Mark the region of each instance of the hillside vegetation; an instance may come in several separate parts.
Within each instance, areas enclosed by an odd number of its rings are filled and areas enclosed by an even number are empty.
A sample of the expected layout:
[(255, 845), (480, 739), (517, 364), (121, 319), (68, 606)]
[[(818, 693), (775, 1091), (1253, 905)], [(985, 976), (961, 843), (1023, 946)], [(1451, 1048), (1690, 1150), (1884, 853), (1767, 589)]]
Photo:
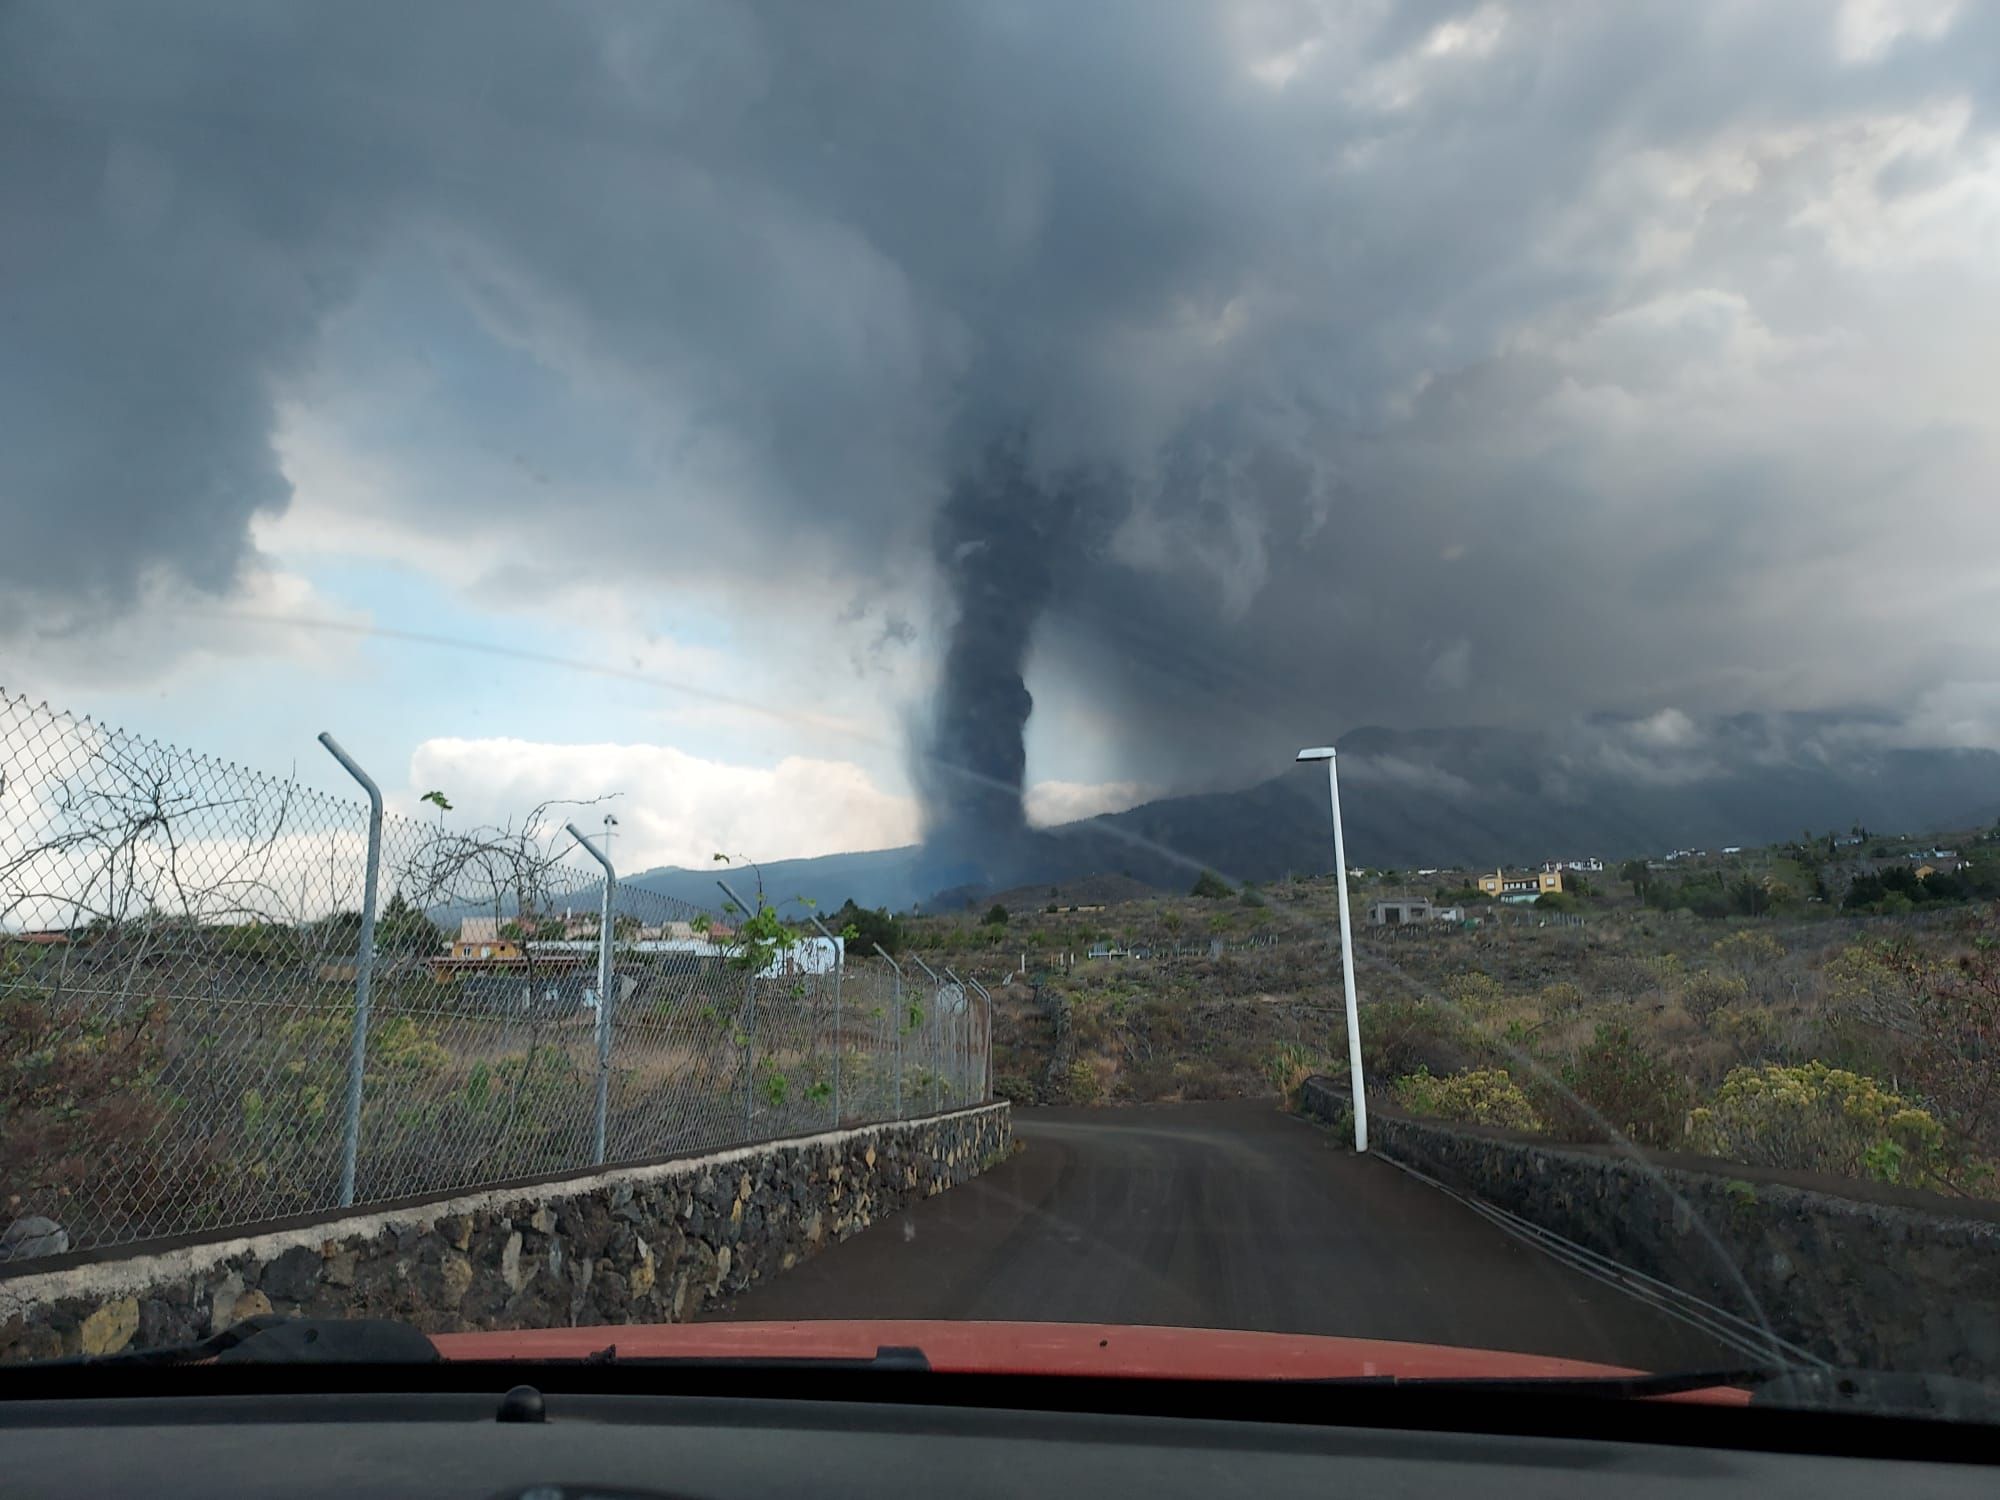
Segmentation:
[[(2000, 1052), (2000, 908), (1980, 898), (2000, 855), (1992, 835), (1958, 837), (1974, 854), (1950, 882), (1902, 900), (1797, 844), (1750, 851), (1630, 885), (1608, 872), (1542, 907), (1471, 907), (1479, 923), (1356, 929), (1364, 1071), (1373, 1101), (1408, 1112), (1538, 1132), (1570, 1141), (1614, 1141), (1957, 1193), (1993, 1194), (2000, 1153), (2000, 1092), (1990, 1063)], [(1296, 879), (1257, 889), (1128, 902), (1095, 911), (1000, 910), (910, 921), (905, 939), (915, 951), (979, 976), (996, 995), (996, 1081), (1020, 1103), (1108, 1103), (1281, 1094), (1314, 1072), (1346, 1077), (1333, 881)], [(1378, 894), (1435, 894), (1391, 871), (1357, 881), (1355, 922)], [(1753, 916), (1703, 897), (1747, 884), (1784, 893)]]

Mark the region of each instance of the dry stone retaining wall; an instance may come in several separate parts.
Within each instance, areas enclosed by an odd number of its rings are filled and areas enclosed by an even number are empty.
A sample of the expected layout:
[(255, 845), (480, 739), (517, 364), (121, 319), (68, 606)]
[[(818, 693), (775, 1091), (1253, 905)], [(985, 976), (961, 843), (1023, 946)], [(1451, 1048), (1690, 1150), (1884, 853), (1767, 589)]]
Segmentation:
[[(1863, 1183), (1853, 1197), (1776, 1180), (1779, 1174), (1702, 1160), (1571, 1146), (1478, 1127), (1404, 1117), (1370, 1107), (1369, 1146), (1468, 1194), (1752, 1321), (1767, 1319), (1772, 1332), (1841, 1366), (1988, 1379), (2000, 1378), (2000, 1225), (1980, 1206), (1913, 1192), (1899, 1202), (1871, 1201)], [(1346, 1082), (1315, 1078), (1303, 1085), (1300, 1102), (1305, 1113), (1346, 1129), (1351, 1119)]]
[(611, 1170), (526, 1188), (488, 1190), (408, 1208), (342, 1217), (266, 1234), (0, 1277), (0, 1360), (98, 1354), (187, 1342), (260, 1313), (399, 1318), (432, 1332), (681, 1320), (918, 1200), (967, 1180), (1011, 1149), (1010, 1108), (1001, 1103), (955, 1113), (767, 1143), (687, 1159)]

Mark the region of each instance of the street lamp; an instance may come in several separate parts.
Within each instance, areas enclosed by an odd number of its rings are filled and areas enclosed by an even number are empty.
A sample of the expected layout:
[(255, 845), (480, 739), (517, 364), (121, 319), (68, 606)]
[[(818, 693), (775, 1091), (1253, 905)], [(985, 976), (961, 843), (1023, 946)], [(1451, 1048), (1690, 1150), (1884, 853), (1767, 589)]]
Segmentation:
[(1357, 1000), (1352, 957), (1351, 924), (1337, 770), (1337, 752), (1333, 746), (1304, 748), (1296, 756), (1297, 762), (1325, 761), (1328, 767), (1336, 869), (1345, 1008), (1349, 1055), (1356, 1153), (1367, 1152), (1367, 1125)]

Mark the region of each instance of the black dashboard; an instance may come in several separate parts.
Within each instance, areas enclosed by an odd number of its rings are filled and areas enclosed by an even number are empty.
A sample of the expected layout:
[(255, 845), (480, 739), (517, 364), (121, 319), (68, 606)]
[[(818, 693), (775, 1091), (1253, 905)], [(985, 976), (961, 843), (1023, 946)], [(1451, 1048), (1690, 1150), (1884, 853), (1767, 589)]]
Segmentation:
[[(1992, 1495), (1998, 1476), (1980, 1460), (1991, 1428), (1926, 1444), (1916, 1429), (1856, 1440), (1867, 1424), (1844, 1423), (1846, 1453), (1813, 1452), (1811, 1424), (1729, 1428), (1761, 1419), (1746, 1411), (1692, 1419), (1604, 1406), (1602, 1432), (1442, 1431), (1427, 1426), (1308, 1422), (1275, 1407), (1270, 1421), (1224, 1412), (1062, 1409), (1063, 1397), (1023, 1406), (865, 1399), (773, 1399), (740, 1393), (741, 1381), (720, 1377), (717, 1393), (560, 1390), (451, 1389), (37, 1397), (19, 1393), (0, 1404), (0, 1490), (10, 1497), (140, 1494), (163, 1496), (426, 1497), (666, 1495), (781, 1500), (820, 1495), (1168, 1497), (1348, 1495), (1367, 1496), (1615, 1496), (1619, 1500), (1686, 1494), (1839, 1497)], [(1729, 1442), (1731, 1433), (1762, 1433), (1776, 1448)]]

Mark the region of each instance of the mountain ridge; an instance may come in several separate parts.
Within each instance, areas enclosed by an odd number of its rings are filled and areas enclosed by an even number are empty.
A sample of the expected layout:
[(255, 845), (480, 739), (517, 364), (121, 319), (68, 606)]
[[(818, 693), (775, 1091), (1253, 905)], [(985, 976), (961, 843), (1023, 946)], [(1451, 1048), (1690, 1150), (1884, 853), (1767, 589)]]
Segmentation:
[[(1988, 824), (2000, 813), (2000, 752), (1856, 744), (1853, 719), (1791, 714), (1724, 719), (1699, 727), (1677, 718), (1594, 721), (1561, 734), (1514, 730), (1358, 728), (1338, 740), (1345, 841), (1350, 863), (1374, 867), (1474, 868), (1591, 855), (1610, 861), (1688, 847), (1767, 843), (1811, 830), (1863, 825), (1910, 832)], [(1259, 881), (1333, 865), (1325, 773), (1312, 764), (1236, 791), (1185, 794), (1031, 833), (983, 861), (983, 879), (954, 891), (954, 906), (998, 890), (1116, 872), (1167, 889), (1184, 889), (1202, 868)], [(762, 867), (766, 894), (774, 903), (801, 896), (828, 907), (851, 897), (865, 906), (929, 907), (918, 846), (770, 862)], [(630, 877), (627, 882), (711, 906), (718, 900), (713, 871), (665, 868)]]

